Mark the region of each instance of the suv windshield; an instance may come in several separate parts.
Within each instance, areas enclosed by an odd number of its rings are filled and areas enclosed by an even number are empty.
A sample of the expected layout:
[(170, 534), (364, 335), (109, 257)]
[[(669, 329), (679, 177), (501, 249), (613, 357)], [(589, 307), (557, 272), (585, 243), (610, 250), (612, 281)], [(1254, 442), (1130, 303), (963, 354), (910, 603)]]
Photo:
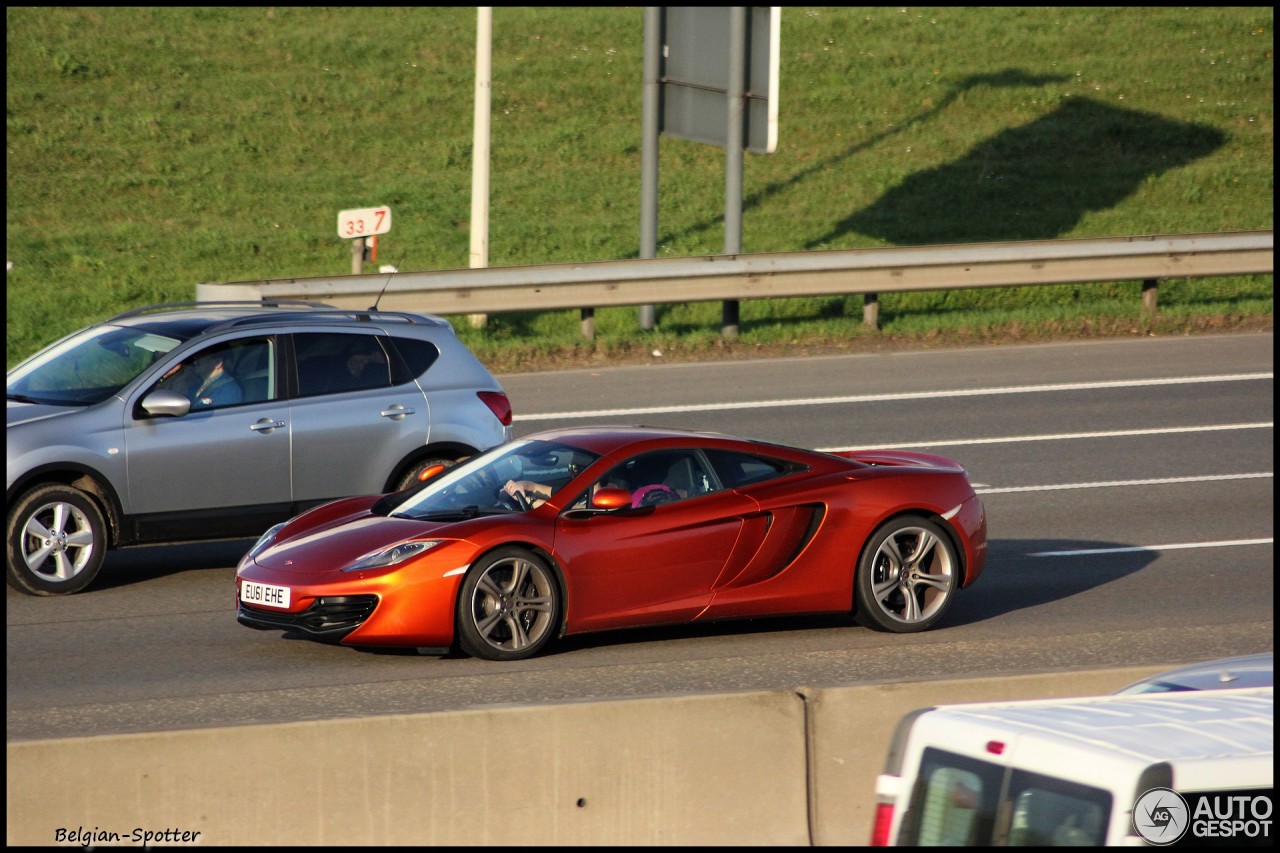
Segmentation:
[(7, 398), (56, 405), (88, 406), (98, 403), (114, 395), (159, 358), (179, 345), (181, 340), (138, 328), (98, 326), (74, 335), (21, 363), (7, 374)]

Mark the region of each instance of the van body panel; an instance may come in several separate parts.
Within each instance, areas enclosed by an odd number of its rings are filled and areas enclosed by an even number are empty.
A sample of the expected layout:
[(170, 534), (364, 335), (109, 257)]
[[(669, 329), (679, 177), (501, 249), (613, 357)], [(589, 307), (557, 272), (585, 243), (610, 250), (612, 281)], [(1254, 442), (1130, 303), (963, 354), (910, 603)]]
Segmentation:
[(872, 844), (968, 845), (1141, 844), (1132, 827), (1132, 805), (1149, 788), (1167, 786), (1180, 793), (1270, 791), (1273, 787), (1273, 690), (1265, 688), (934, 706), (911, 712), (900, 722), (877, 786), (878, 812), (893, 810), (881, 820)]

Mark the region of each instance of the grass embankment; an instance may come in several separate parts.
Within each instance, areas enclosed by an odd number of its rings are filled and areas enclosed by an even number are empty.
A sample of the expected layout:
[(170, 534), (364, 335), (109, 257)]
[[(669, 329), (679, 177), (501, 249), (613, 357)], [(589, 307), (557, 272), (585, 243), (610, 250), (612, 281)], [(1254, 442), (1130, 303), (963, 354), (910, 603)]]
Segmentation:
[[(334, 227), (338, 210), (388, 204), (395, 228), (380, 241), (378, 262), (415, 270), (466, 268), (469, 264), (476, 11), (470, 8), (27, 8), (7, 8), (7, 358), (9, 365), (62, 334), (126, 308), (155, 301), (192, 299), (196, 282), (340, 274), (350, 271), (350, 250)], [(773, 252), (990, 241), (1235, 231), (1273, 228), (1273, 11), (1265, 8), (787, 8), (783, 11), (779, 146), (774, 155), (746, 155), (742, 251)], [(880, 295), (880, 331), (861, 328), (862, 297), (744, 302), (737, 340), (722, 339), (718, 301), (656, 306), (657, 328), (641, 332), (635, 307), (596, 311), (594, 341), (582, 340), (578, 311), (491, 315), (483, 329), (455, 317), (459, 333), (494, 370), (506, 371), (560, 364), (679, 358), (1123, 334), (1170, 334), (1272, 328), (1272, 276), (1164, 282), (1156, 327), (1145, 325), (1138, 282)], [(643, 10), (639, 7), (531, 7), (494, 10), (489, 266), (636, 258), (639, 244)], [(724, 249), (724, 150), (665, 136), (660, 146), (659, 256), (715, 255)]]

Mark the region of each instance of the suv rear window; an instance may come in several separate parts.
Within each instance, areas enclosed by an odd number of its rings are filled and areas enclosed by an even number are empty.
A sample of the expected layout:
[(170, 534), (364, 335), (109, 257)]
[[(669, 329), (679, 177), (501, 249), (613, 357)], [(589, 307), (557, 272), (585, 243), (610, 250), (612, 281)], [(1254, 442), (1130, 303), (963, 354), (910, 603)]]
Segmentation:
[(439, 350), (431, 342), (369, 333), (308, 333), (293, 334), (300, 397), (392, 387), (406, 383), (425, 372), (439, 356)]
[(388, 339), (399, 353), (410, 375), (401, 381), (407, 381), (412, 378), (421, 377), (433, 365), (440, 355), (440, 351), (433, 343), (423, 340), (393, 336)]

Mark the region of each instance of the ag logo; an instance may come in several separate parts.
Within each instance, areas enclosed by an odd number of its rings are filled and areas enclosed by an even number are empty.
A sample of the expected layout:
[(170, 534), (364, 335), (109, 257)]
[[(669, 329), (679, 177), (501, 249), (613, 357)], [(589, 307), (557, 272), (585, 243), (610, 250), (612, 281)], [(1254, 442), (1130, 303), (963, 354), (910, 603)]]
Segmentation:
[(1175, 843), (1186, 833), (1189, 823), (1189, 809), (1182, 796), (1168, 788), (1153, 788), (1144, 793), (1134, 804), (1132, 815), (1133, 827), (1144, 840), (1154, 845), (1163, 846)]

